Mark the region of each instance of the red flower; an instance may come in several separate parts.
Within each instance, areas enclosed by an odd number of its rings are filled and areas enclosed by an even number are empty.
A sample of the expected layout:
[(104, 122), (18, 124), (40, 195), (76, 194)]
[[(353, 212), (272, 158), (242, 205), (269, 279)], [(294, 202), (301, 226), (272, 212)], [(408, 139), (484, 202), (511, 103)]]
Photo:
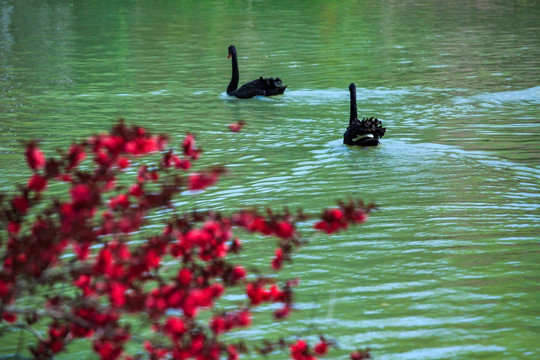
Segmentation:
[(27, 185), (29, 189), (36, 191), (36, 192), (40, 192), (46, 188), (47, 184), (47, 179), (39, 174), (36, 173), (32, 175), (32, 176), (28, 181)]
[(214, 284), (210, 286), (202, 289), (195, 289), (189, 292), (185, 302), (182, 304), (182, 308), (186, 316), (191, 317), (195, 317), (197, 313), (199, 307), (209, 307), (213, 305), (215, 299), (220, 297), (224, 290), (223, 286), (219, 284)]
[(371, 359), (370, 352), (369, 348), (365, 350), (359, 350), (355, 351), (350, 354), (350, 359), (353, 360), (358, 360)]
[(188, 186), (190, 190), (200, 190), (210, 186), (217, 182), (218, 178), (222, 171), (217, 170), (213, 170), (208, 172), (194, 173), (190, 174), (188, 181), (189, 185)]
[(27, 212), (29, 208), (29, 203), (27, 198), (23, 196), (18, 196), (14, 198), (12, 202), (13, 206), (17, 212), (23, 214)]
[(107, 340), (95, 340), (93, 345), (95, 352), (99, 354), (101, 360), (114, 360), (118, 359), (121, 355), (123, 351), (121, 347)]
[(272, 268), (275, 270), (279, 270), (282, 268), (283, 264), (283, 250), (280, 248), (276, 248), (275, 252), (275, 256), (273, 260), (272, 261)]
[(113, 263), (112, 265), (113, 257), (112, 253), (107, 245), (101, 249), (98, 255), (95, 263), (94, 268), (95, 273), (100, 274), (112, 275)]
[(141, 184), (140, 183), (136, 183), (132, 185), (129, 190), (129, 194), (135, 197), (139, 197), (145, 194)]
[(301, 353), (306, 351), (308, 350), (308, 346), (306, 342), (304, 340), (300, 339), (298, 339), (295, 343), (290, 346), (291, 352), (297, 353)]
[(186, 327), (184, 323), (180, 318), (174, 317), (169, 317), (166, 322), (165, 326), (164, 327), (165, 333), (170, 336), (172, 340), (178, 340), (186, 331)]
[(193, 134), (187, 134), (183, 141), (182, 146), (184, 154), (185, 155), (195, 160), (199, 158), (200, 156), (201, 150), (196, 149), (195, 146), (195, 138)]
[(243, 327), (250, 326), (252, 321), (251, 314), (249, 310), (244, 310), (239, 313), (238, 314), (236, 319), (238, 326)]
[(86, 275), (81, 275), (75, 282), (74, 280), (74, 284), (82, 290), (85, 297), (94, 293), (95, 293), (95, 289), (92, 285), (91, 282), (92, 278), (90, 276)]
[(121, 169), (123, 169), (127, 168), (130, 164), (130, 160), (127, 158), (123, 157), (119, 157), (117, 160), (118, 167)]
[(174, 160), (174, 164), (175, 168), (180, 169), (187, 170), (191, 168), (191, 163), (189, 160), (185, 159), (181, 159), (177, 157)]
[(239, 357), (238, 352), (235, 346), (231, 345), (230, 344), (227, 348), (228, 357), (227, 360), (237, 360)]
[(261, 303), (270, 299), (270, 292), (263, 287), (259, 280), (254, 282), (249, 282), (246, 286), (246, 293), (250, 300), (252, 305), (257, 305)]
[(7, 226), (7, 231), (10, 233), (15, 235), (18, 234), (21, 228), (21, 224), (19, 222), (11, 221), (10, 221)]
[(315, 229), (331, 234), (341, 229), (344, 229), (348, 227), (348, 225), (341, 209), (334, 208), (336, 209), (326, 209), (323, 214), (321, 221), (317, 222), (314, 226)]
[(107, 167), (111, 166), (112, 162), (111, 155), (107, 152), (104, 150), (100, 150), (95, 153), (94, 161), (98, 164)]
[(285, 302), (286, 300), (287, 294), (285, 291), (281, 291), (278, 287), (278, 286), (274, 284), (270, 287), (269, 292), (269, 296), (273, 301), (278, 302)]
[(321, 341), (315, 345), (314, 350), (315, 353), (319, 355), (324, 355), (327, 353), (328, 349), (328, 344), (325, 340), (325, 339), (321, 337)]
[(213, 333), (217, 335), (224, 333), (227, 329), (227, 325), (226, 321), (223, 317), (219, 316), (217, 316), (212, 318), (210, 325), (210, 327)]
[(54, 353), (60, 352), (64, 347), (64, 341), (70, 330), (65, 326), (61, 326), (53, 323), (49, 329), (48, 334), (49, 332), (49, 338), (46, 342), (46, 346)]
[(144, 261), (147, 267), (149, 268), (153, 268), (158, 267), (161, 261), (161, 257), (157, 250), (155, 249), (148, 249), (145, 253), (144, 257)]
[(88, 295), (92, 293), (92, 289), (90, 288), (91, 278), (90, 276), (86, 275), (81, 275), (73, 282), (75, 286), (76, 286), (83, 290), (84, 296)]
[(290, 346), (291, 355), (292, 359), (297, 360), (316, 360), (316, 358), (310, 354), (310, 351), (308, 346), (304, 340), (300, 339), (295, 343)]
[(224, 285), (218, 284), (220, 283), (215, 283), (208, 288), (211, 294), (212, 298), (218, 298), (222, 295), (225, 290), (223, 286)]
[(168, 168), (174, 165), (175, 168), (178, 169), (188, 170), (191, 166), (191, 162), (189, 160), (180, 158), (176, 155), (171, 152), (173, 151), (168, 151), (170, 152), (165, 153), (163, 157), (163, 162), (164, 166)]
[(295, 230), (293, 225), (289, 222), (287, 221), (278, 221), (275, 226), (274, 229), (275, 234), (279, 237), (283, 239), (287, 239), (291, 238), (294, 234)]
[(362, 210), (355, 210), (353, 214), (352, 215), (352, 221), (355, 223), (362, 223), (366, 222), (368, 218), (368, 214)]
[(73, 243), (73, 249), (78, 258), (78, 259), (82, 261), (87, 259), (90, 254), (90, 245), (92, 245), (88, 242), (84, 242), (86, 243)]
[(143, 346), (150, 356), (150, 359), (161, 359), (165, 356), (166, 356), (168, 352), (166, 349), (154, 348), (150, 341), (144, 341)]
[(79, 163), (83, 161), (86, 156), (85, 152), (83, 147), (79, 145), (72, 145), (69, 150), (67, 157), (68, 161), (68, 169), (71, 169), (77, 166), (78, 166)]
[(241, 131), (241, 130), (245, 125), (246, 124), (245, 121), (239, 120), (241, 121), (235, 122), (233, 123), (228, 125), (229, 129), (233, 132), (237, 132)]
[(47, 344), (48, 347), (53, 353), (57, 353), (61, 351), (64, 347), (64, 342), (62, 339), (54, 340), (51, 339)]
[(0, 278), (0, 299), (7, 295), (10, 291), (11, 290), (10, 287), (9, 283), (6, 282)]
[(180, 284), (184, 286), (188, 286), (190, 284), (192, 277), (192, 273), (189, 269), (185, 268), (181, 268), (183, 269), (179, 270), (177, 277)]
[[(204, 348), (205, 342), (205, 336), (201, 334), (197, 334), (192, 336), (191, 342), (190, 349), (189, 348), (192, 357), (199, 354)], [(201, 359), (207, 360), (203, 357), (196, 358), (203, 360)]]
[(76, 203), (82, 204), (90, 202), (91, 197), (91, 192), (89, 186), (85, 184), (76, 184), (78, 185), (73, 186), (71, 190), (70, 191), (71, 196), (75, 204)]
[(127, 288), (127, 286), (123, 284), (121, 284), (117, 282), (113, 282), (110, 286), (109, 293), (109, 298), (112, 306), (115, 307), (121, 307), (125, 305), (126, 301), (125, 293)]
[(289, 316), (291, 312), (291, 308), (289, 305), (285, 305), (283, 308), (277, 309), (274, 313), (274, 317), (277, 319), (283, 319)]
[(37, 146), (38, 145), (34, 142), (30, 142), (27, 146), (25, 153), (26, 159), (29, 166), (32, 170), (36, 170), (43, 167), (44, 166), (46, 161), (44, 156), (42, 152)]
[(121, 194), (116, 197), (112, 197), (109, 201), (109, 208), (115, 211), (118, 207), (122, 208), (126, 208), (130, 206), (129, 196), (125, 194)]
[(73, 180), (70, 174), (62, 174), (58, 176), (57, 179), (61, 181), (67, 182), (71, 182)]
[(125, 140), (123, 137), (115, 135), (101, 135), (96, 139), (98, 147), (104, 146), (111, 154), (119, 154), (124, 148), (125, 144)]
[(210, 233), (201, 229), (192, 229), (184, 235), (183, 234), (183, 238), (190, 246), (197, 245), (197, 244), (202, 246), (211, 241), (212, 237)]
[(139, 155), (149, 153), (158, 150), (158, 145), (154, 138), (137, 138), (136, 140), (130, 141), (126, 143), (125, 149), (127, 153), (135, 155)]
[(243, 266), (235, 266), (232, 271), (232, 278), (233, 282), (235, 282), (245, 278), (247, 273)]
[(262, 217), (254, 217), (250, 223), (248, 225), (248, 230), (252, 232), (256, 232), (256, 231), (266, 235), (270, 235), (272, 233), (272, 229), (268, 226), (268, 224), (264, 218)]
[(9, 323), (13, 323), (17, 320), (17, 316), (16, 314), (5, 311), (2, 315), (3, 320), (4, 320)]

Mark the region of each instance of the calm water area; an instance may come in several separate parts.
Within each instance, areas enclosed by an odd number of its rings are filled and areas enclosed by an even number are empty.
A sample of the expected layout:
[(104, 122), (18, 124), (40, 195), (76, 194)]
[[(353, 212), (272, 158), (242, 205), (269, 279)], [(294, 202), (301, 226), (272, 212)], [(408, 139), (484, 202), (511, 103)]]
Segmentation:
[[(362, 198), (380, 205), (366, 224), (334, 236), (317, 236), (299, 254), (282, 276), (298, 276), (301, 281), (297, 291), (297, 310), (290, 319), (275, 324), (265, 315), (251, 328), (236, 332), (234, 336), (250, 340), (300, 336), (314, 342), (323, 333), (338, 344), (326, 358), (345, 359), (356, 348), (370, 347), (374, 359), (539, 359), (540, 351), (540, 1), (281, 1), (135, 1), (0, 0), (0, 190), (7, 193), (28, 178), (21, 141), (39, 138), (47, 155), (93, 133), (107, 131), (120, 117), (156, 132), (169, 134), (174, 144), (192, 131), (205, 152), (198, 166), (224, 164), (231, 172), (215, 186), (195, 196), (187, 195), (177, 200), (179, 208), (214, 208), (225, 212), (252, 206), (287, 207), (315, 214), (339, 199)], [(356, 82), (359, 117), (377, 116), (388, 129), (379, 148), (351, 148), (341, 144), (349, 116), (349, 83)], [(263, 76), (279, 76), (288, 87), (283, 96), (242, 100), (227, 97), (225, 90), (232, 74), (226, 48), (232, 44), (237, 46), (241, 83)], [(268, 240), (248, 250), (245, 257), (268, 265), (274, 243)], [(21, 353), (18, 335), (0, 337), (0, 356)], [(248, 123), (241, 133), (231, 133), (226, 125), (241, 119)], [(62, 354), (58, 359), (94, 359), (93, 354)], [(274, 352), (268, 359), (287, 359), (288, 352)], [(312, 223), (299, 224), (308, 235)]]

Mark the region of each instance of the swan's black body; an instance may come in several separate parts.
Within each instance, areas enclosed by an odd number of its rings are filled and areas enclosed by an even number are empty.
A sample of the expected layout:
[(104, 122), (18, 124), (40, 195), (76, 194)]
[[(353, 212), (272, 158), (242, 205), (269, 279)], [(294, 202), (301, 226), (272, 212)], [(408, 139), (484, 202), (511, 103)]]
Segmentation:
[(350, 93), (350, 114), (349, 125), (344, 135), (344, 144), (354, 146), (375, 146), (379, 144), (379, 139), (384, 136), (386, 129), (382, 127), (381, 121), (376, 118), (364, 118), (359, 122), (357, 115), (356, 90), (356, 86), (353, 82), (349, 87)]
[(258, 79), (246, 83), (239, 88), (238, 89), (239, 77), (238, 62), (236, 49), (232, 44), (228, 49), (228, 57), (232, 57), (232, 77), (227, 89), (227, 94), (233, 96), (240, 98), (251, 98), (258, 95), (269, 96), (283, 94), (287, 86), (283, 86), (280, 78), (265, 78), (261, 77)]

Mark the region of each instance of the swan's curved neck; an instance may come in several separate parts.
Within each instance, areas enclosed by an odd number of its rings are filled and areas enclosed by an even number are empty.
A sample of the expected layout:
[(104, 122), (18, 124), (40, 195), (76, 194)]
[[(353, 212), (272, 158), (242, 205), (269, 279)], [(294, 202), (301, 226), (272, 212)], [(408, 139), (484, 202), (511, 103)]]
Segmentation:
[(227, 92), (229, 95), (231, 94), (237, 89), (239, 81), (239, 74), (237, 57), (236, 53), (232, 53), (232, 75), (231, 80), (227, 88)]
[(357, 118), (357, 108), (356, 93), (356, 89), (351, 87), (350, 92), (350, 116), (349, 125), (350, 127)]

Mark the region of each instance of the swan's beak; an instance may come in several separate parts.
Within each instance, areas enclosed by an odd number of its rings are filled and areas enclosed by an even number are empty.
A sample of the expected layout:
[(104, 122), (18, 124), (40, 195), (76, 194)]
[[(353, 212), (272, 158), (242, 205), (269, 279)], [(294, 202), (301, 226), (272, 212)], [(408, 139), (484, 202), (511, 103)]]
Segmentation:
[(227, 58), (230, 59), (231, 58), (231, 54), (228, 54)]

